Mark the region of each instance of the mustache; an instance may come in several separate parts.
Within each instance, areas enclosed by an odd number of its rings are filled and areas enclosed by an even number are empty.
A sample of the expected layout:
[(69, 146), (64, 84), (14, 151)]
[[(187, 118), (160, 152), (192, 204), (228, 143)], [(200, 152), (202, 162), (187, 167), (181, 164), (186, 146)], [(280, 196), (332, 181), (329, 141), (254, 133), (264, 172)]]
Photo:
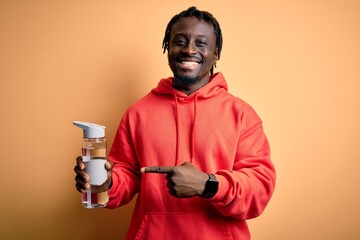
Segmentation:
[(204, 61), (204, 57), (201, 55), (197, 56), (193, 55), (190, 55), (186, 53), (180, 53), (176, 58), (177, 62), (179, 60), (181, 60), (185, 58), (187, 60), (193, 60), (197, 62), (203, 63)]

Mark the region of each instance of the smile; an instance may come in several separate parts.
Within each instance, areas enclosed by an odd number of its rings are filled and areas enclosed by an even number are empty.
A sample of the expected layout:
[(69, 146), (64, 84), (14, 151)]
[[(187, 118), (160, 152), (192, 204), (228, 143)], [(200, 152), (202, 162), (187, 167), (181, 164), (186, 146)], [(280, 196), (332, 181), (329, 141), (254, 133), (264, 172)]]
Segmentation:
[(191, 67), (197, 66), (200, 64), (198, 62), (192, 61), (181, 61), (178, 63), (184, 66)]

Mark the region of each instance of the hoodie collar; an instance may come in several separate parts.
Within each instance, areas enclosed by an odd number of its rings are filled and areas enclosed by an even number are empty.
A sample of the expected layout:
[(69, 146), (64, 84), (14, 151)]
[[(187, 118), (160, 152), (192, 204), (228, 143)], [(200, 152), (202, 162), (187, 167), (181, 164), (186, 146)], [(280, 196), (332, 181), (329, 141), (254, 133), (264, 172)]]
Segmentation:
[(222, 73), (218, 72), (213, 75), (210, 79), (209, 83), (208, 83), (204, 86), (193, 93), (189, 95), (187, 95), (184, 93), (172, 87), (172, 85), (173, 77), (172, 77), (161, 79), (156, 88), (152, 89), (151, 93), (159, 94), (172, 95), (172, 96), (176, 95), (177, 97), (181, 99), (185, 99), (189, 100), (195, 98), (196, 95), (198, 99), (206, 99), (211, 98), (215, 96), (220, 92), (224, 92), (223, 91), (227, 92), (228, 88), (227, 84)]

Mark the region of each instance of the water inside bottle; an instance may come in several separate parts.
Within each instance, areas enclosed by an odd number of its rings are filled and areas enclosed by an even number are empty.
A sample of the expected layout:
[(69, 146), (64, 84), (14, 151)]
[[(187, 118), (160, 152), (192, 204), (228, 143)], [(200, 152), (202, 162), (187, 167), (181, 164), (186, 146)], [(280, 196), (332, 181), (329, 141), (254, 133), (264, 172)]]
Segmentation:
[[(108, 191), (99, 192), (98, 188), (100, 187), (96, 185), (90, 185), (91, 188), (86, 192), (81, 194), (82, 202), (83, 206), (86, 208), (99, 208), (104, 207), (108, 204), (109, 198)], [(91, 155), (91, 159), (106, 159), (106, 148), (83, 148), (82, 151), (83, 156), (90, 157)]]
[(98, 193), (91, 193), (90, 189), (89, 191), (81, 194), (82, 196), (82, 203), (85, 208), (98, 208), (105, 207), (109, 199), (107, 191)]

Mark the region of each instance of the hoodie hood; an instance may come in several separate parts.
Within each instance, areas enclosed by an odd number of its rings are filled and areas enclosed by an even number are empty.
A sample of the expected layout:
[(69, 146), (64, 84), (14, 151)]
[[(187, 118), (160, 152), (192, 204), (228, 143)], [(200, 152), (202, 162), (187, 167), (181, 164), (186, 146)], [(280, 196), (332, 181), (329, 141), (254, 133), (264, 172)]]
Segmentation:
[(151, 92), (155, 94), (162, 94), (176, 96), (179, 98), (187, 98), (188, 101), (196, 96), (197, 99), (204, 99), (211, 98), (215, 96), (219, 93), (224, 91), (227, 92), (228, 88), (227, 84), (222, 73), (219, 72), (214, 74), (214, 75), (210, 77), (210, 81), (206, 85), (199, 89), (195, 92), (189, 95), (187, 95), (184, 93), (172, 87), (172, 85), (173, 77), (172, 77), (161, 79), (156, 88), (152, 89)]
[(191, 163), (195, 162), (195, 151), (196, 153), (195, 144), (196, 126), (197, 114), (200, 114), (197, 107), (199, 99), (203, 100), (212, 98), (216, 96), (220, 93), (226, 93), (228, 89), (227, 84), (222, 74), (223, 73), (216, 73), (211, 77), (209, 82), (206, 85), (189, 95), (188, 95), (172, 87), (173, 77), (161, 79), (156, 88), (152, 89), (151, 93), (155, 94), (172, 96), (174, 100), (174, 117), (176, 124), (176, 154), (175, 165), (177, 166), (179, 163), (180, 157), (179, 157), (181, 149), (180, 138), (182, 129), (180, 129), (179, 114), (179, 101), (193, 102), (193, 112), (191, 128), (191, 135), (189, 140), (191, 148), (190, 150), (191, 152), (190, 161)]

